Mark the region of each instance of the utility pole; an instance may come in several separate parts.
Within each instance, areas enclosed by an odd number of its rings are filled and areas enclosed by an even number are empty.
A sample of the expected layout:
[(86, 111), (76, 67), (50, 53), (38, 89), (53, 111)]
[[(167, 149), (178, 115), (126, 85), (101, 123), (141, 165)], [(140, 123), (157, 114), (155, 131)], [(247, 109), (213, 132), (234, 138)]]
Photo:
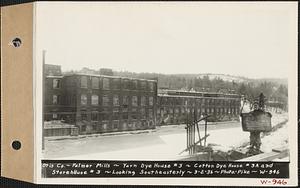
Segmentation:
[(45, 138), (44, 121), (45, 117), (44, 113), (45, 103), (45, 76), (46, 78), (45, 71), (45, 64), (46, 50), (43, 50), (42, 55), (42, 150), (46, 149), (45, 148)]

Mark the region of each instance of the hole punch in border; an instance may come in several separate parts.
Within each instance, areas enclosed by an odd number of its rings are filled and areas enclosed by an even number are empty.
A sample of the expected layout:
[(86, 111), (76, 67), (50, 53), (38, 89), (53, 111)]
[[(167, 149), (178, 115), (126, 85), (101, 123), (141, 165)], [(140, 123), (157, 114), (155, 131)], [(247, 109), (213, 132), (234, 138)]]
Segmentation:
[(12, 148), (15, 150), (17, 150), (21, 149), (21, 142), (17, 140), (14, 140), (12, 143)]
[(22, 43), (21, 39), (19, 37), (15, 37), (10, 43), (10, 45), (11, 45), (16, 48), (20, 47)]

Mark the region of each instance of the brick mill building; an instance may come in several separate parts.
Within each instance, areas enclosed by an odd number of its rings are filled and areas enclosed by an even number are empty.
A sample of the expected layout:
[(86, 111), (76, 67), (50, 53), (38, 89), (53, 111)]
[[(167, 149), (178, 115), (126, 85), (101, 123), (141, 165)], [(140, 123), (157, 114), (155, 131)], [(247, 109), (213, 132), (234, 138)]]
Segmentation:
[(80, 134), (100, 133), (118, 131), (146, 129), (151, 129), (155, 128), (156, 122), (154, 112), (156, 112), (157, 80), (152, 80), (140, 79), (111, 76), (111, 71), (105, 69), (99, 72), (110, 75), (99, 75), (78, 73), (62, 75), (60, 71), (52, 71), (60, 69), (60, 66), (45, 65), (44, 112), (44, 121), (57, 120), (61, 120), (67, 123), (76, 125), (79, 129)]
[(99, 73), (84, 67), (84, 73), (76, 73), (62, 74), (60, 66), (46, 64), (44, 70), (45, 75), (44, 80), (44, 121), (47, 126), (46, 136), (63, 135), (72, 135), (76, 128), (75, 134), (86, 134), (136, 130), (149, 129), (153, 129), (157, 126), (171, 124), (185, 124), (190, 116), (196, 115), (199, 118), (204, 115), (211, 115), (210, 121), (218, 121), (239, 120), (239, 112), (241, 104), (241, 96), (236, 94), (213, 93), (188, 91), (166, 90), (157, 90), (157, 80), (152, 80), (114, 76), (111, 69), (100, 69)]

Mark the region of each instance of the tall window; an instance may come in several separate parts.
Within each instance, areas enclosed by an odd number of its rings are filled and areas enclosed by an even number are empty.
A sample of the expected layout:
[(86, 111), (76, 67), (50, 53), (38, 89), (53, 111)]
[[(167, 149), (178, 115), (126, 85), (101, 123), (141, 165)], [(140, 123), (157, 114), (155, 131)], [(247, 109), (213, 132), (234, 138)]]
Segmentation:
[(76, 95), (72, 95), (71, 100), (71, 104), (73, 105), (77, 103), (77, 99)]
[(187, 106), (188, 104), (188, 99), (184, 99), (184, 105)]
[(119, 106), (119, 96), (118, 95), (114, 95), (113, 98), (113, 105), (115, 106)]
[(141, 88), (139, 89), (146, 90), (146, 82), (145, 81), (141, 81), (140, 84)]
[(124, 120), (128, 120), (128, 119), (129, 116), (127, 112), (122, 114), (122, 119)]
[(141, 118), (144, 119), (146, 118), (146, 113), (145, 108), (141, 108), (140, 113), (141, 111)]
[(113, 127), (111, 128), (116, 129), (117, 129), (119, 125), (119, 121), (113, 121)]
[(53, 113), (53, 119), (57, 119), (58, 117), (59, 116), (55, 113)]
[(91, 98), (91, 104), (94, 105), (98, 105), (99, 103), (99, 99), (98, 95), (92, 95)]
[(152, 119), (153, 117), (153, 110), (151, 109), (149, 109), (149, 119)]
[(113, 89), (120, 89), (120, 79), (115, 79), (111, 80), (113, 81), (112, 85)]
[(109, 90), (110, 88), (109, 82), (109, 78), (103, 78), (103, 89)]
[(86, 94), (82, 94), (81, 97), (81, 105), (87, 105), (87, 95)]
[(123, 106), (126, 107), (129, 105), (129, 97), (127, 96), (123, 96)]
[(122, 80), (122, 83), (123, 89), (127, 89), (126, 90), (130, 89), (130, 87), (129, 80), (125, 79), (126, 80)]
[(87, 76), (82, 76), (81, 79), (81, 88), (87, 88), (88, 82)]
[(153, 97), (149, 97), (149, 106), (153, 106)]
[(133, 80), (130, 82), (131, 88), (132, 90), (136, 90), (137, 88), (137, 82), (138, 84), (137, 80)]
[(168, 105), (173, 105), (173, 98), (168, 98)]
[(97, 121), (98, 119), (98, 113), (96, 112), (92, 112), (91, 115), (91, 120), (93, 121)]
[(60, 88), (60, 81), (62, 80), (58, 79), (53, 79), (53, 88), (58, 89), (56, 88)]
[(95, 89), (99, 89), (99, 78), (95, 77), (92, 77), (92, 88)]
[(133, 119), (137, 119), (137, 114), (135, 113), (131, 113), (131, 118)]
[(105, 121), (109, 120), (109, 116), (110, 118), (109, 114), (105, 113), (103, 113), (102, 115), (101, 113), (101, 118), (104, 122)]
[(146, 106), (146, 98), (147, 97), (143, 96), (141, 98), (141, 106)]
[(182, 99), (178, 98), (176, 100), (176, 105), (181, 105), (181, 100)]
[(103, 96), (102, 99), (102, 105), (105, 106), (109, 106), (109, 97), (107, 96)]
[(196, 99), (196, 102), (199, 107), (201, 103), (201, 99)]
[(138, 100), (137, 96), (133, 96), (132, 99), (132, 106), (138, 106)]
[(86, 121), (87, 119), (87, 113), (85, 112), (81, 112), (81, 119)]
[(53, 95), (52, 100), (52, 104), (59, 104), (60, 102), (60, 96), (58, 95)]
[(152, 91), (154, 91), (154, 82), (148, 82), (149, 86), (149, 90)]
[(193, 99), (189, 99), (189, 104), (190, 106), (194, 106), (194, 104), (195, 104)]
[(121, 113), (116, 112), (118, 113), (114, 112), (116, 113), (113, 113), (112, 118), (114, 120), (119, 120), (119, 114)]

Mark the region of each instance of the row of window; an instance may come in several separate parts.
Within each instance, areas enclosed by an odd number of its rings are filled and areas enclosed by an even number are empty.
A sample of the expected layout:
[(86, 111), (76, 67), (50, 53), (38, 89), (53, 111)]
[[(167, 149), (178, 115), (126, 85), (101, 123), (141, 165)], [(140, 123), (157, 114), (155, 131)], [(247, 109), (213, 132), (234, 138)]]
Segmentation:
[[(113, 106), (120, 106), (121, 104), (126, 107), (127, 106), (131, 103), (132, 106), (138, 106), (138, 96), (124, 96), (122, 97), (122, 101), (120, 101), (120, 97), (118, 95), (114, 95), (112, 99), (112, 102)], [(148, 99), (148, 104), (149, 106), (153, 106), (154, 102), (154, 98), (152, 96), (148, 97), (142, 96), (140, 98), (140, 106), (147, 106), (147, 101)], [(105, 106), (110, 106), (110, 97), (111, 96), (105, 95), (103, 96), (102, 97), (102, 105)], [(99, 105), (99, 96), (97, 95), (91, 95), (91, 105)], [(60, 101), (60, 95), (53, 95), (52, 98), (52, 104), (61, 104)], [(86, 94), (82, 94), (81, 97), (81, 105), (87, 105), (88, 103), (88, 97)]]
[[(145, 118), (153, 119), (154, 115), (153, 114), (153, 110), (151, 109), (150, 108), (147, 112), (147, 114), (145, 109), (141, 109), (141, 113), (112, 113), (114, 114), (104, 113), (92, 112), (91, 115), (91, 121), (109, 121), (111, 117), (111, 120), (119, 120), (138, 119), (139, 117), (142, 119), (147, 119)], [(82, 113), (81, 116), (81, 120), (83, 120), (88, 121), (88, 117), (86, 113)], [(53, 119), (57, 119), (59, 118), (57, 113), (53, 113), (52, 116)]]
[[(113, 95), (112, 102), (113, 106), (120, 106), (120, 102), (123, 106), (128, 106), (130, 102), (130, 98), (131, 100), (131, 105), (134, 106), (138, 106), (138, 97), (136, 96), (123, 96), (122, 98), (122, 102), (121, 102), (120, 101), (120, 97), (117, 95)], [(149, 97), (141, 96), (140, 99), (140, 106), (146, 106), (147, 104), (147, 97), (149, 106), (153, 106), (154, 100), (153, 96)], [(102, 97), (102, 105), (105, 106), (110, 106), (110, 96), (106, 95), (105, 95), (103, 96)], [(99, 96), (97, 95), (92, 95), (91, 98), (91, 104), (94, 105), (99, 105)], [(81, 97), (81, 105), (87, 105), (87, 96), (86, 94), (82, 94)]]
[(199, 105), (200, 104), (207, 104), (224, 105), (239, 105), (240, 103), (240, 101), (238, 100), (234, 100), (226, 99), (228, 100), (220, 99), (204, 99), (206, 98), (199, 99), (193, 99), (175, 98), (163, 98), (159, 97), (157, 103), (163, 105), (195, 105), (195, 103)]
[[(105, 121), (109, 121), (111, 117), (111, 120), (117, 120), (121, 119), (123, 120), (134, 119), (138, 119), (139, 117), (142, 119), (147, 119), (145, 118), (153, 119), (154, 115), (153, 114), (153, 110), (151, 109), (150, 108), (147, 112), (146, 109), (142, 108), (140, 111), (140, 113), (114, 113), (110, 114), (108, 113), (104, 113), (92, 112), (91, 115), (91, 120), (93, 121), (97, 121), (101, 120)], [(81, 116), (81, 120), (88, 120), (88, 116), (87, 113), (82, 113)]]
[[(114, 129), (114, 130), (118, 129), (122, 129), (123, 130), (124, 128), (127, 129), (135, 128), (136, 130), (136, 125), (138, 125), (140, 129), (141, 128), (146, 128), (149, 126), (153, 126), (153, 122), (151, 121), (150, 120), (148, 124), (146, 121), (141, 121), (139, 124), (138, 121), (124, 122), (123, 121), (121, 125), (118, 120), (114, 120), (111, 124), (104, 122), (103, 122), (100, 124), (93, 122), (90, 128), (89, 127), (89, 131), (96, 132), (101, 132), (105, 130), (109, 130)], [(81, 131), (83, 132), (87, 131), (87, 127), (86, 125), (82, 125), (81, 127)]]
[[(239, 108), (204, 108), (202, 109), (198, 108), (197, 111), (199, 113), (230, 113), (235, 114), (239, 112)], [(173, 114), (173, 113), (177, 114), (194, 113), (194, 109), (190, 108), (173, 108), (175, 109), (169, 108), (171, 109), (158, 109), (157, 112), (158, 116), (160, 114)]]
[[(91, 87), (94, 89), (99, 89), (100, 87), (101, 82), (102, 84), (102, 89), (108, 90), (111, 89), (118, 89), (137, 90), (137, 89), (154, 91), (155, 87), (154, 82), (149, 82), (142, 80), (144, 81), (133, 80), (117, 78), (105, 78), (91, 77)], [(88, 78), (87, 76), (83, 76), (80, 78), (80, 82), (81, 88), (88, 88)]]
[[(139, 88), (142, 90), (147, 90), (154, 91), (155, 87), (153, 86), (155, 86), (154, 82), (141, 81), (135, 80), (124, 79), (116, 78), (104, 78), (92, 77), (91, 80), (91, 87), (94, 89), (98, 89), (100, 88), (100, 84), (102, 81), (102, 89), (108, 90), (111, 89), (121, 89), (121, 88), (129, 90), (136, 90)], [(88, 77), (83, 75), (80, 79), (80, 84), (81, 88), (88, 88)], [(54, 89), (57, 89), (61, 87), (61, 79), (53, 79), (52, 83)]]
[[(120, 102), (120, 98), (118, 95), (114, 95), (112, 99), (112, 105), (114, 106), (118, 106), (122, 105), (120, 103), (124, 106), (128, 106), (130, 102), (130, 98), (131, 100), (131, 105), (134, 106), (138, 106), (138, 97), (136, 96), (123, 96), (122, 98), (122, 102), (121, 102)], [(153, 96), (149, 97), (141, 96), (140, 99), (140, 106), (147, 106), (147, 97), (149, 106), (153, 106), (154, 100)], [(105, 106), (110, 106), (110, 96), (106, 95), (105, 95), (103, 96), (102, 97), (102, 105)], [(94, 105), (99, 105), (99, 96), (97, 95), (92, 95), (91, 98), (91, 104)], [(88, 101), (88, 98), (86, 94), (82, 94), (81, 97), (81, 105), (87, 105)], [(52, 104), (60, 104), (60, 95), (53, 95)]]

